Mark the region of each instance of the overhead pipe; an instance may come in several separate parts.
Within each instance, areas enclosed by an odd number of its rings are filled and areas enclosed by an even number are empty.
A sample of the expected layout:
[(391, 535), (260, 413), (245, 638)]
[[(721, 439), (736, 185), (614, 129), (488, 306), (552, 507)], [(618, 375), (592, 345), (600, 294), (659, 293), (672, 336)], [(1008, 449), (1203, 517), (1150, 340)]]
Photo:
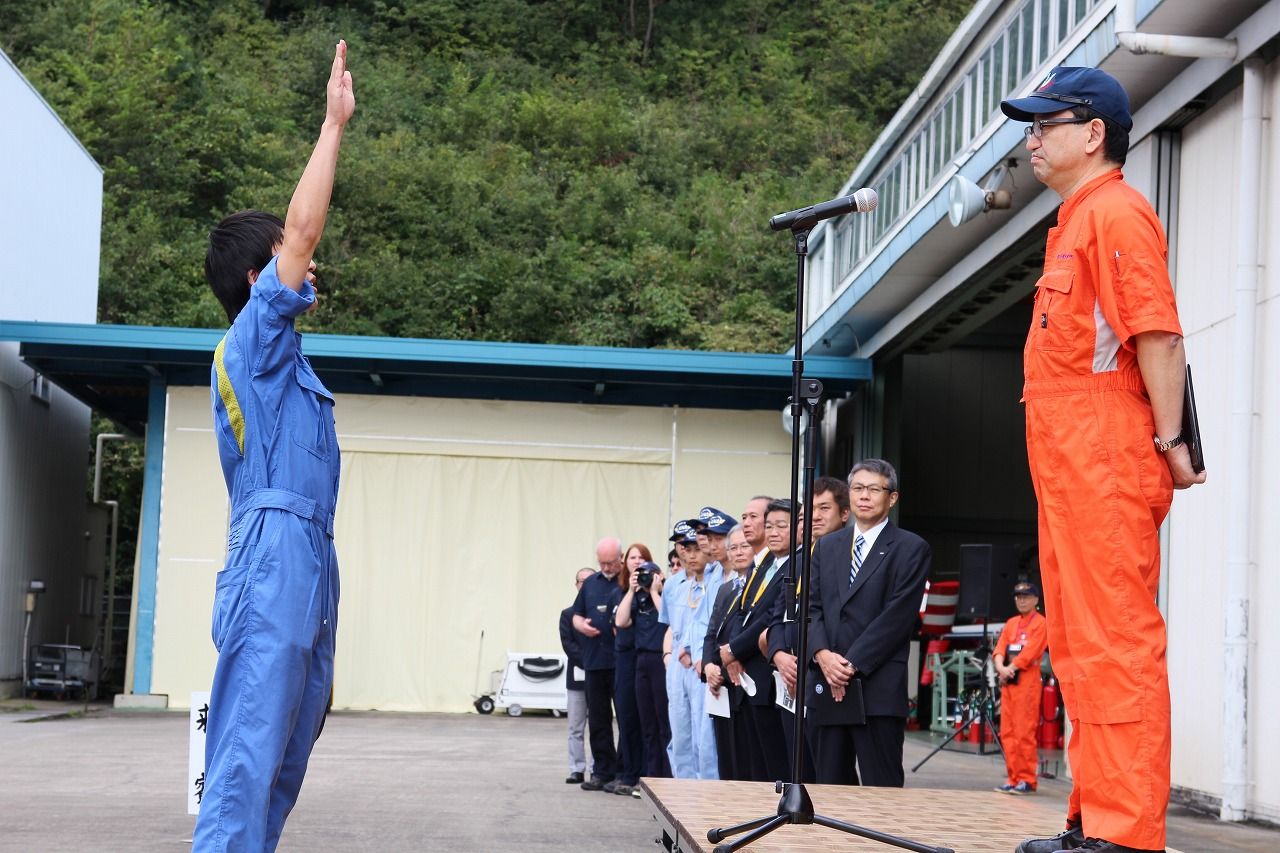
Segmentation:
[(1141, 33), (1137, 32), (1136, 10), (1137, 0), (1117, 0), (1115, 28), (1118, 42), (1133, 54), (1153, 54), (1186, 57), (1235, 59), (1238, 49), (1236, 40), (1232, 39)]
[[(1254, 489), (1253, 438), (1257, 292), (1260, 275), (1259, 240), (1264, 61), (1256, 55), (1243, 61), (1243, 77), (1240, 161), (1237, 196), (1240, 201), (1234, 284), (1235, 308), (1231, 373), (1231, 406), (1226, 559), (1224, 591), (1222, 714), (1223, 789), (1219, 816), (1222, 821), (1243, 821), (1248, 815), (1248, 716), (1250, 532)], [(1237, 40), (1137, 33), (1135, 0), (1118, 0), (1116, 7), (1116, 33), (1119, 43), (1132, 53), (1235, 59), (1238, 53)]]

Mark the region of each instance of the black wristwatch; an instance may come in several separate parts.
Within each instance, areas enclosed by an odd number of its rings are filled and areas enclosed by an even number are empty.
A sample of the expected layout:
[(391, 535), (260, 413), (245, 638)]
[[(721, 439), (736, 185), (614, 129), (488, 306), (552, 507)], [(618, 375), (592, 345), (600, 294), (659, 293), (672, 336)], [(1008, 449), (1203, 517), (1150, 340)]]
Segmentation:
[(1162, 441), (1158, 435), (1152, 437), (1156, 448), (1160, 453), (1164, 453), (1184, 443), (1183, 435), (1180, 432), (1177, 436), (1167, 441)]

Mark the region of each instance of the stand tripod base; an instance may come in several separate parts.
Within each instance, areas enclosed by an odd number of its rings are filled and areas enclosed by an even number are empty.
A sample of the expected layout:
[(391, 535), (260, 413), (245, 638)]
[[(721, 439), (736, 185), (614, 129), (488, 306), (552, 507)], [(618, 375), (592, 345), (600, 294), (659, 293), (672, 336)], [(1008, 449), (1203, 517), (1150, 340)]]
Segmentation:
[[(731, 853), (759, 839), (786, 824), (815, 824), (849, 834), (920, 853), (954, 853), (952, 849), (927, 845), (814, 813), (812, 802), (804, 784), (777, 782), (776, 789), (782, 794), (776, 814), (754, 819), (728, 827), (710, 829), (707, 834), (708, 841), (717, 844), (713, 853)], [(722, 843), (728, 836), (747, 833), (733, 841)]]

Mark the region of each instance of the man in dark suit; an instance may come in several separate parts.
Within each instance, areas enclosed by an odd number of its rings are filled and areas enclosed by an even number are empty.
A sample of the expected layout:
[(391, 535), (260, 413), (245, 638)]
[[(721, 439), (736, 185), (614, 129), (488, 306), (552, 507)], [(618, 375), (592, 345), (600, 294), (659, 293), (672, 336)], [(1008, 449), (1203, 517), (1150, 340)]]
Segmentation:
[(809, 706), (826, 690), (837, 703), (853, 699), (855, 678), (861, 688), (866, 722), (815, 725), (813, 745), (819, 784), (859, 784), (901, 788), (905, 782), (902, 761), (905, 723), (908, 710), (907, 667), (910, 641), (930, 567), (931, 551), (923, 539), (890, 523), (887, 516), (899, 497), (896, 470), (885, 460), (869, 459), (854, 465), (849, 477), (854, 525), (820, 539), (813, 555), (811, 568), (809, 658), (818, 668), (818, 681), (806, 694)]
[[(713, 692), (738, 690), (725, 678), (719, 652), (720, 645), (728, 640), (725, 628), (730, 609), (741, 596), (747, 577), (746, 572), (754, 566), (752, 546), (746, 539), (741, 523), (732, 528), (727, 537), (727, 575), (718, 592), (704, 639), (703, 650), (703, 678)], [(745, 739), (745, 729), (739, 728), (740, 738), (735, 740), (732, 718), (715, 716), (712, 721), (717, 751), (719, 778), (723, 780), (750, 780), (749, 766), (745, 766), (749, 755)], [(729, 703), (731, 708), (741, 703), (730, 697)], [(739, 768), (738, 753), (744, 767)]]
[[(781, 676), (788, 695), (795, 696), (796, 684), (798, 637), (797, 603), (804, 594), (796, 565), (797, 579), (796, 597), (788, 601), (786, 595), (779, 595), (772, 611), (766, 636), (767, 648), (766, 656)], [(843, 529), (850, 516), (849, 488), (844, 480), (824, 475), (814, 481), (812, 498), (813, 516), (811, 527), (813, 547), (823, 537)], [(801, 782), (816, 782), (811, 746), (812, 727), (806, 729), (806, 745), (803, 758)], [(788, 757), (794, 755), (794, 713), (783, 708), (781, 718)]]
[(745, 722), (750, 739), (751, 780), (774, 781), (789, 779), (789, 764), (781, 720), (781, 709), (776, 705), (772, 668), (760, 646), (761, 637), (767, 628), (770, 614), (783, 585), (784, 568), (790, 556), (789, 549), (792, 506), (790, 500), (775, 500), (768, 504), (765, 515), (765, 541), (771, 556), (752, 572), (735, 609), (731, 610), (726, 620), (727, 641), (720, 646), (720, 658), (731, 681), (745, 691), (739, 707), (732, 710)]

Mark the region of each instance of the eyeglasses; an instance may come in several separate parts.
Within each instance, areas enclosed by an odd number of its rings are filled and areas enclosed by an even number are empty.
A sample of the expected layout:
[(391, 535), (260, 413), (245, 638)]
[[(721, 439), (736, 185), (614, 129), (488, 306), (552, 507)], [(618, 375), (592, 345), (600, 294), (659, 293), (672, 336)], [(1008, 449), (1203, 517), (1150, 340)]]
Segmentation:
[(891, 489), (878, 485), (854, 484), (850, 486), (850, 492), (857, 495), (866, 494), (876, 497), (883, 493), (892, 491)]
[(1024, 137), (1028, 139), (1034, 136), (1039, 139), (1043, 137), (1045, 127), (1054, 125), (1073, 124), (1080, 124), (1092, 121), (1092, 119), (1086, 118), (1062, 118), (1060, 119), (1038, 119), (1033, 121), (1028, 127), (1024, 128)]

